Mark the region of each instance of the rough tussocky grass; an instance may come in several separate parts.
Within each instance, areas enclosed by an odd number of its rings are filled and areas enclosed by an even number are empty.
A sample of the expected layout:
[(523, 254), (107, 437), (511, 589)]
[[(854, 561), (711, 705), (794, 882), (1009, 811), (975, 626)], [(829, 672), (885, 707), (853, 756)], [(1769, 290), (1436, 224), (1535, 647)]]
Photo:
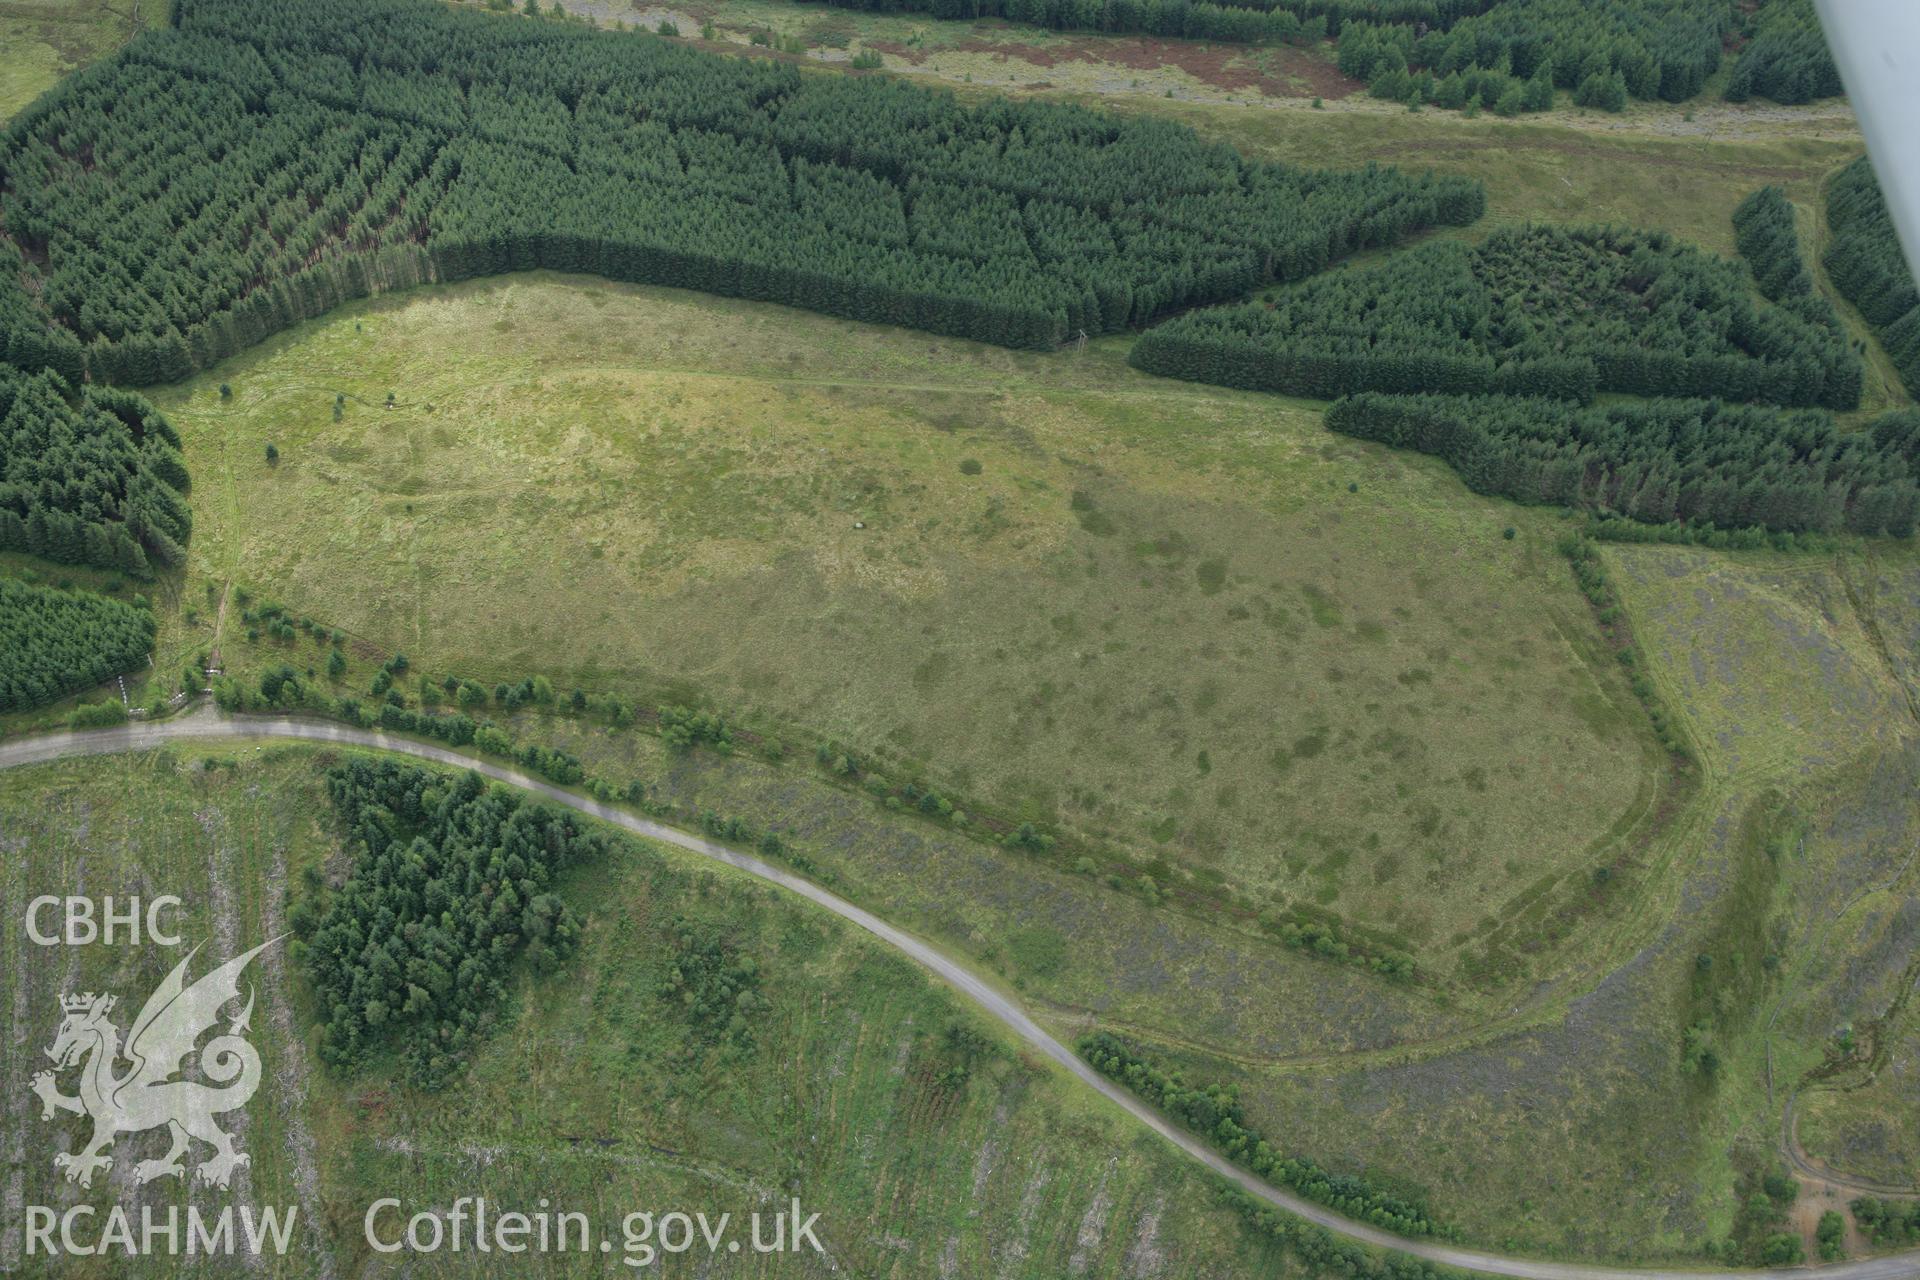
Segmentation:
[(711, 703), (766, 734), (829, 738), (998, 813), (1122, 846), (1166, 881), (1212, 886), (1257, 910), (1301, 906), (1382, 930), (1445, 976), (1498, 901), (1586, 875), (1602, 847), (1646, 812), (1660, 772), (1643, 724), (1538, 518), (1474, 500), (1430, 466), (1325, 434), (1315, 413), (1281, 401), (1183, 388), (1123, 371), (1110, 348), (1035, 358), (684, 294), (530, 276), (350, 308), (159, 398), (181, 430), (195, 478), (194, 572), (182, 595), (208, 614), (199, 581), (233, 582), (416, 663), (488, 683), (544, 671), (557, 685)]
[(141, 10), (138, 1), (117, 8), (104, 0), (9, 0), (0, 6), (0, 122), (4, 122), (48, 89), (62, 76), (125, 43), (142, 23), (133, 22), (131, 13)]

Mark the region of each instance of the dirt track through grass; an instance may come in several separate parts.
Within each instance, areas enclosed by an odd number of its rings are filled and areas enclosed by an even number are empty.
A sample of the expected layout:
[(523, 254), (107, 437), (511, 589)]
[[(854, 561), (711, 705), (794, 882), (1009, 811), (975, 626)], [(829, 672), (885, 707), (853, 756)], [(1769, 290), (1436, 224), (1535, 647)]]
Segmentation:
[[(1743, 1280), (1752, 1273), (1609, 1268), (1512, 1258), (1395, 1235), (1349, 1219), (1256, 1179), (1101, 1075), (1039, 1027), (1018, 1004), (951, 958), (809, 881), (762, 860), (577, 795), (524, 774), (434, 745), (323, 722), (264, 719), (234, 722), (205, 714), (157, 724), (47, 735), (0, 745), (0, 769), (80, 755), (121, 753), (175, 741), (253, 735), (375, 748), (466, 768), (644, 836), (717, 861), (794, 893), (854, 924), (937, 975), (1046, 1058), (1215, 1173), (1261, 1199), (1349, 1238), (1470, 1271), (1536, 1280)], [(1838, 1264), (1823, 1272), (1837, 1280), (1903, 1280), (1920, 1274), (1920, 1251)], [(1050, 1175), (1041, 1168), (1029, 1182), (1023, 1206)]]

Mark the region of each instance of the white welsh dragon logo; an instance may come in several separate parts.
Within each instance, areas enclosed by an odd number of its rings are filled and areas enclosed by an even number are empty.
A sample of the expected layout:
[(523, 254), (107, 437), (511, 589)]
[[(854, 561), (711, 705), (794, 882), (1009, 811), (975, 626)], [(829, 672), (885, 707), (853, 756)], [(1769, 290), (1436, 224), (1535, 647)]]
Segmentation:
[[(134, 1022), (122, 1055), (119, 1029), (107, 1018), (117, 999), (110, 994), (61, 997), (64, 1020), (48, 1054), (56, 1070), (37, 1073), (30, 1086), (43, 1102), (43, 1121), (63, 1110), (92, 1118), (93, 1136), (79, 1152), (57, 1154), (55, 1164), (70, 1181), (88, 1188), (95, 1172), (112, 1167), (108, 1151), (117, 1136), (167, 1126), (172, 1144), (164, 1158), (139, 1161), (133, 1173), (137, 1185), (165, 1175), (183, 1176), (190, 1137), (215, 1147), (215, 1154), (195, 1167), (199, 1181), (225, 1188), (235, 1168), (250, 1163), (250, 1157), (235, 1148), (233, 1137), (215, 1124), (213, 1116), (243, 1107), (262, 1079), (260, 1055), (244, 1038), (255, 1001), (250, 990), (245, 1008), (229, 1021), (227, 1031), (198, 1050), (199, 1071), (214, 1085), (176, 1078), (203, 1033), (217, 1028), (221, 1009), (239, 997), (238, 980), (246, 965), (277, 938), (226, 963), (187, 986), (183, 976), (198, 947), (179, 963), (146, 1002)], [(80, 1065), (78, 1097), (60, 1094), (54, 1074)], [(130, 1064), (122, 1074), (115, 1073), (122, 1056)]]

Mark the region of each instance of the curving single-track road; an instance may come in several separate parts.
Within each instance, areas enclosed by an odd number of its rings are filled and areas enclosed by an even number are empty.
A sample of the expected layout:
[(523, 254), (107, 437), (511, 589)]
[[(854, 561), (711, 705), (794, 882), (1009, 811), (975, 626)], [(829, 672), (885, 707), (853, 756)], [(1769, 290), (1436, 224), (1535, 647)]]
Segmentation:
[[(1353, 1240), (1468, 1271), (1533, 1280), (1752, 1280), (1765, 1272), (1620, 1268), (1509, 1257), (1398, 1235), (1353, 1220), (1273, 1186), (1239, 1168), (1095, 1070), (1036, 1023), (1013, 999), (934, 946), (786, 869), (700, 837), (609, 806), (512, 769), (432, 743), (317, 720), (228, 716), (203, 708), (176, 719), (106, 729), (53, 732), (0, 743), (0, 770), (79, 756), (147, 750), (182, 741), (228, 739), (288, 739), (386, 751), (468, 769), (635, 833), (725, 864), (789, 890), (856, 925), (930, 970), (1038, 1051), (1194, 1159), (1262, 1201)], [(1920, 1280), (1920, 1250), (1818, 1268), (1823, 1280)]]

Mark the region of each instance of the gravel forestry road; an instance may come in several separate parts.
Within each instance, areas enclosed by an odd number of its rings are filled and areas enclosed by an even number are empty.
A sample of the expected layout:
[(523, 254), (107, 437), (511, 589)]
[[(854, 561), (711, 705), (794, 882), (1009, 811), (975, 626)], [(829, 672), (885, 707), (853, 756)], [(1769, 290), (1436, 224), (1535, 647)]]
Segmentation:
[[(315, 719), (224, 715), (204, 706), (171, 720), (103, 729), (53, 732), (0, 742), (0, 770), (80, 756), (136, 752), (183, 742), (214, 740), (290, 740), (383, 751), (466, 769), (634, 833), (725, 864), (799, 895), (862, 929), (931, 971), (1037, 1051), (1195, 1160), (1258, 1199), (1354, 1241), (1476, 1273), (1540, 1280), (1749, 1280), (1756, 1275), (1804, 1273), (1805, 1267), (1779, 1272), (1625, 1268), (1504, 1256), (1395, 1234), (1349, 1218), (1269, 1184), (1238, 1167), (1085, 1063), (1076, 1053), (1037, 1024), (1019, 1002), (935, 946), (789, 870), (712, 841), (600, 802), (510, 768), (432, 743)], [(1820, 1280), (1920, 1280), (1920, 1250), (1819, 1267)]]

